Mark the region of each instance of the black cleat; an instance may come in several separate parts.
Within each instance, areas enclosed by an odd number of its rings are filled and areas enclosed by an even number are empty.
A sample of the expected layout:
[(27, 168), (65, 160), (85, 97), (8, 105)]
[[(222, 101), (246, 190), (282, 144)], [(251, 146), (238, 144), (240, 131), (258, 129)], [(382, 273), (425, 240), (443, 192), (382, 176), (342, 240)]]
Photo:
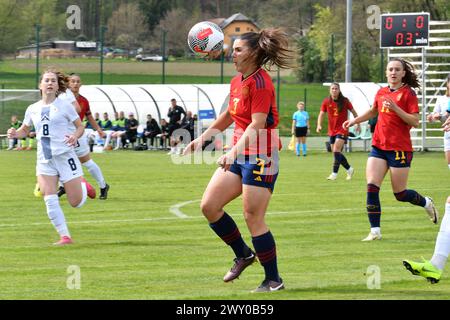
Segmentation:
[(243, 258), (235, 258), (234, 260), (234, 264), (224, 277), (223, 280), (224, 282), (228, 282), (238, 278), (241, 273), (256, 260), (256, 256), (254, 252), (252, 251), (251, 250), (251, 254), (249, 257)]
[(266, 280), (264, 280), (260, 286), (251, 292), (257, 293), (258, 292), (268, 292), (277, 291), (285, 289), (282, 279), (280, 277), (280, 281)]
[(58, 197), (60, 197), (66, 193), (65, 190), (66, 189), (62, 186), (60, 186), (57, 193)]
[(106, 188), (101, 188), (100, 191), (100, 195), (99, 199), (104, 200), (108, 199), (107, 198), (108, 192), (110, 187), (107, 183), (105, 187)]

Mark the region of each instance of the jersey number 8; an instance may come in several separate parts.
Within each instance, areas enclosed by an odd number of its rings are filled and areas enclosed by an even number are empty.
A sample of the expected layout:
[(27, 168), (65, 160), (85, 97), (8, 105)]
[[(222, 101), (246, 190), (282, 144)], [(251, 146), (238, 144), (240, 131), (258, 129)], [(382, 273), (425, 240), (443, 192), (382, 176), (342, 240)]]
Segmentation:
[(49, 134), (49, 126), (48, 124), (44, 124), (43, 127), (43, 134), (44, 136), (48, 136)]

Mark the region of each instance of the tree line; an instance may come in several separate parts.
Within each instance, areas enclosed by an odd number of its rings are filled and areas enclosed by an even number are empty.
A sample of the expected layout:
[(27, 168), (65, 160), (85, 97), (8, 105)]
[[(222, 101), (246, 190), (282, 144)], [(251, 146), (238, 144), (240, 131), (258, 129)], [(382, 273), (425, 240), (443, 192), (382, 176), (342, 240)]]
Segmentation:
[[(18, 47), (35, 43), (35, 24), (41, 25), (40, 41), (53, 40), (80, 40), (99, 41), (101, 26), (106, 26), (105, 45), (131, 50), (141, 47), (149, 51), (160, 51), (163, 31), (167, 34), (166, 48), (169, 54), (181, 57), (187, 55), (189, 51), (186, 44), (186, 35), (191, 26), (200, 21), (219, 17), (226, 18), (235, 13), (239, 12), (254, 20), (260, 27), (283, 27), (291, 37), (293, 46), (298, 53), (297, 79), (303, 82), (318, 82), (333, 79), (340, 80), (344, 78), (345, 66), (346, 0), (261, 0), (257, 1), (237, 0), (0, 0), (0, 58), (13, 54)], [(379, 30), (368, 27), (368, 21), (373, 19), (373, 13), (368, 12), (368, 7), (376, 5), (381, 13), (390, 12), (429, 12), (432, 20), (450, 20), (450, 5), (448, 0), (411, 0), (404, 2), (393, 0), (370, 1), (369, 0), (353, 1), (353, 17), (352, 78), (356, 81), (378, 80), (380, 64)], [(76, 5), (80, 8), (81, 24), (79, 29), (70, 30), (65, 23), (68, 17), (67, 8), (72, 5)]]

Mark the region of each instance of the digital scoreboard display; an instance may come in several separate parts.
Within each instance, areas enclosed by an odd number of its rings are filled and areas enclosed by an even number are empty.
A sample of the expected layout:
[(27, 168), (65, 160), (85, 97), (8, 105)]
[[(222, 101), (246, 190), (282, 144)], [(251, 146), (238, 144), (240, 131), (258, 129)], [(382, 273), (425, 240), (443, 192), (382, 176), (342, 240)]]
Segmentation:
[(381, 14), (380, 37), (380, 48), (399, 47), (424, 47), (429, 45), (429, 13), (401, 13), (397, 14)]

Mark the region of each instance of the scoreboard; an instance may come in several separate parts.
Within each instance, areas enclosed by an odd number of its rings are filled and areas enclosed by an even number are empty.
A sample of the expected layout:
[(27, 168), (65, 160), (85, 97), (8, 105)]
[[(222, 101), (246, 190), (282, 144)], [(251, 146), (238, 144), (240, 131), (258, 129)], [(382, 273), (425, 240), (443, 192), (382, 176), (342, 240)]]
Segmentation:
[(380, 48), (399, 47), (424, 47), (429, 45), (429, 13), (401, 13), (397, 14), (381, 14), (380, 39)]

